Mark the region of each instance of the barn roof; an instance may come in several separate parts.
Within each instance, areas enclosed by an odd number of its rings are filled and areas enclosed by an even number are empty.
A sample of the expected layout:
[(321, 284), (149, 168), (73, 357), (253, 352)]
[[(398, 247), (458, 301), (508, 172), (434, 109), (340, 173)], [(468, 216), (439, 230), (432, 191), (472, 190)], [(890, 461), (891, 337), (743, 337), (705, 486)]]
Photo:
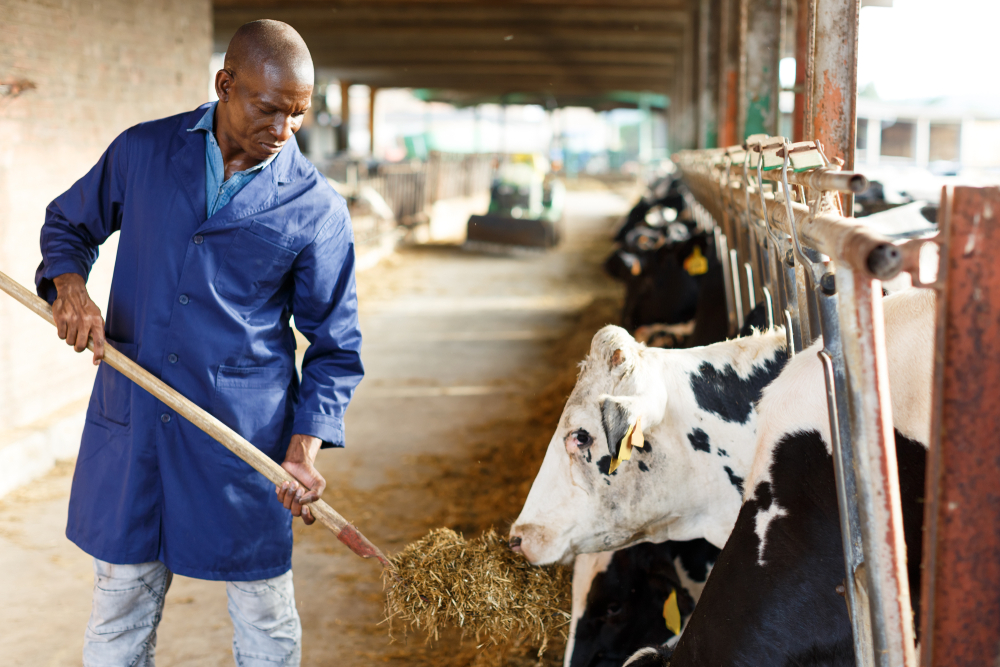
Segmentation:
[(661, 96), (671, 93), (674, 71), (690, 20), (687, 0), (297, 0), (214, 0), (216, 50), (223, 51), (235, 30), (246, 21), (262, 18), (280, 19), (294, 26), (306, 40), (317, 66), (335, 78), (373, 86), (433, 89), (436, 99), (498, 99), (518, 95), (550, 106), (576, 103), (599, 107), (636, 106), (638, 92)]

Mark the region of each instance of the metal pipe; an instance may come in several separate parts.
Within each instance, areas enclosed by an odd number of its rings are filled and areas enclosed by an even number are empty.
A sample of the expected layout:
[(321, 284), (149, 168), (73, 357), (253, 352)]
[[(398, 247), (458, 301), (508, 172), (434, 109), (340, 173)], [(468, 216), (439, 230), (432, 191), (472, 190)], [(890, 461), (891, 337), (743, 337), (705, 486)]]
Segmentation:
[[(837, 167), (822, 167), (801, 172), (788, 172), (788, 180), (790, 184), (804, 186), (817, 190), (828, 191), (850, 194), (859, 194), (864, 192), (868, 189), (870, 184), (868, 178), (863, 174), (851, 171), (842, 171)], [(775, 169), (763, 172), (763, 178), (769, 181), (781, 183), (782, 179), (780, 170)]]
[(997, 267), (996, 249), (1000, 243), (1000, 191), (995, 188), (954, 187), (942, 196), (940, 221), (942, 244), (939, 275), (942, 291), (938, 293), (933, 414), (927, 476), (921, 635), (921, 664), (942, 667), (997, 664), (1000, 641), (1000, 506), (997, 500), (997, 469), (1000, 459), (1000, 349), (995, 325), (1000, 317), (1000, 272)]
[(881, 284), (867, 277), (844, 262), (838, 262), (836, 276), (840, 324), (848, 384), (848, 398), (854, 466), (857, 477), (856, 489), (871, 619), (873, 654), (877, 667), (914, 667), (916, 663), (915, 646), (905, 547), (885, 345)]

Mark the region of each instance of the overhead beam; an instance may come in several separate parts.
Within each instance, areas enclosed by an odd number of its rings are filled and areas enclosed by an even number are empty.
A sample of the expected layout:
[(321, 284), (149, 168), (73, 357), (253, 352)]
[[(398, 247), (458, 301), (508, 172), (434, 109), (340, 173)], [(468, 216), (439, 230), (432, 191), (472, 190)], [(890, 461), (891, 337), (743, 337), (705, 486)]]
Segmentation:
[(385, 5), (330, 3), (319, 5), (312, 3), (292, 2), (272, 3), (266, 6), (247, 6), (245, 2), (228, 6), (218, 2), (214, 4), (216, 18), (235, 16), (253, 15), (259, 18), (263, 15), (279, 14), (293, 19), (319, 21), (326, 23), (380, 25), (402, 24), (465, 25), (475, 23), (530, 23), (538, 25), (566, 24), (570, 25), (593, 24), (600, 25), (621, 24), (647, 29), (666, 26), (683, 27), (687, 19), (684, 9), (619, 7), (613, 4), (602, 6), (521, 6), (514, 4), (469, 5), (408, 3)]
[(430, 75), (409, 78), (393, 77), (368, 81), (352, 81), (382, 88), (438, 88), (489, 92), (498, 94), (526, 92), (585, 95), (598, 95), (611, 91), (642, 91), (661, 94), (667, 94), (673, 82), (668, 79), (658, 86), (645, 79), (611, 78), (587, 78), (569, 79), (549, 76), (497, 77), (485, 77), (475, 74), (463, 75)]
[(555, 54), (551, 50), (531, 49), (473, 49), (451, 48), (439, 45), (401, 49), (387, 50), (382, 46), (371, 44), (364, 48), (353, 48), (349, 51), (325, 43), (309, 46), (315, 60), (323, 59), (347, 66), (357, 66), (407, 63), (411, 64), (453, 62), (460, 58), (462, 62), (479, 63), (536, 63), (554, 60), (558, 55), (558, 62), (585, 65), (620, 65), (634, 67), (670, 67), (678, 61), (674, 51), (580, 50), (563, 50)]

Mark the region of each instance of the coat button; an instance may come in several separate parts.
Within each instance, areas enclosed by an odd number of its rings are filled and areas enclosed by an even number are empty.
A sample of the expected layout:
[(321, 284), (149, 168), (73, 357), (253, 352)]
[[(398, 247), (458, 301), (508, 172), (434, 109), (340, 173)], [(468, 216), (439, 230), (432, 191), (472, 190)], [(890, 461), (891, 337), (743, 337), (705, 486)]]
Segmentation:
[(177, 363), (178, 359), (178, 355), (172, 353), (168, 355), (168, 361), (172, 364)]
[(193, 241), (196, 245), (200, 245), (203, 243), (204, 239), (202, 235), (197, 235), (193, 237)]
[(165, 423), (169, 423), (171, 420), (171, 415), (167, 413), (163, 413), (161, 416), (161, 422)]
[(183, 305), (187, 305), (189, 302), (189, 298), (187, 295), (183, 294), (179, 296), (179, 302)]

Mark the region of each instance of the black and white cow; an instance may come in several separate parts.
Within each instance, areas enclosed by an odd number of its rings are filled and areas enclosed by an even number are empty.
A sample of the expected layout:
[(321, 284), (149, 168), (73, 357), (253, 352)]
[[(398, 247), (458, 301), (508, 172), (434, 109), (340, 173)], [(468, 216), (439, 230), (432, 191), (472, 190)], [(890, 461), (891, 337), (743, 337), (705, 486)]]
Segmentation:
[[(533, 563), (569, 562), (577, 554), (613, 550), (643, 542), (685, 541), (702, 538), (721, 548), (727, 540), (742, 502), (743, 484), (754, 458), (755, 403), (764, 387), (778, 374), (786, 361), (783, 329), (694, 349), (670, 350), (647, 348), (618, 327), (607, 326), (596, 335), (520, 515), (510, 530), (511, 545)], [(620, 442), (634, 431), (643, 434), (630, 459), (611, 469), (623, 452)]]
[[(647, 579), (659, 581), (664, 577), (680, 582), (679, 601), (688, 596), (695, 604), (720, 550), (703, 539), (685, 542), (668, 542), (654, 545), (643, 543), (620, 551), (578, 555), (574, 563), (573, 598), (569, 640), (566, 648), (564, 667), (592, 667), (605, 664), (619, 666), (624, 658), (641, 648), (676, 640), (663, 618), (663, 608), (672, 588), (656, 585), (646, 586), (642, 582)], [(714, 322), (710, 311), (707, 316), (702, 308), (707, 285), (703, 285), (694, 330), (699, 332), (703, 345), (725, 341), (728, 319), (722, 285), (715, 297), (722, 305), (723, 322)], [(763, 304), (759, 304), (748, 317), (739, 336), (751, 336), (766, 325)], [(672, 344), (662, 347), (679, 347), (698, 338), (689, 331)], [(651, 347), (661, 347), (653, 341), (644, 341)], [(686, 622), (688, 614), (685, 610), (681, 621)]]
[(563, 667), (618, 667), (639, 648), (673, 642), (692, 612), (720, 550), (702, 539), (685, 542), (643, 543), (622, 550), (577, 556), (574, 565), (572, 615)]
[[(766, 665), (833, 666), (854, 664), (851, 631), (845, 600), (838, 591), (845, 578), (823, 374), (815, 345), (797, 356), (764, 392), (759, 404), (758, 454), (747, 482), (748, 492), (731, 537), (721, 553), (697, 607), (669, 660), (670, 667)], [(922, 525), (926, 447), (930, 436), (931, 395), (935, 312), (933, 292), (909, 289), (884, 299), (887, 356), (912, 608), (915, 614), (919, 607)], [(625, 663), (631, 667), (666, 665), (670, 649), (647, 649)]]

